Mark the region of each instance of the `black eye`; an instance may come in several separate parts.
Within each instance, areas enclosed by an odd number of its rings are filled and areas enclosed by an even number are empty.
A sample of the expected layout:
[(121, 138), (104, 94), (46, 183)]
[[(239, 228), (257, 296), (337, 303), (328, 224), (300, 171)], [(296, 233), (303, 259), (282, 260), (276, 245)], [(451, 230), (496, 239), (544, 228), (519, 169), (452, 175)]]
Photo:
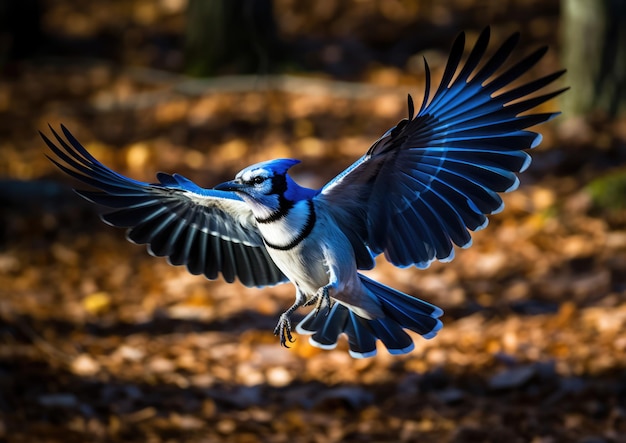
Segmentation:
[(265, 179), (266, 178), (259, 176), (257, 176), (253, 178), (252, 181), (253, 184), (261, 184)]

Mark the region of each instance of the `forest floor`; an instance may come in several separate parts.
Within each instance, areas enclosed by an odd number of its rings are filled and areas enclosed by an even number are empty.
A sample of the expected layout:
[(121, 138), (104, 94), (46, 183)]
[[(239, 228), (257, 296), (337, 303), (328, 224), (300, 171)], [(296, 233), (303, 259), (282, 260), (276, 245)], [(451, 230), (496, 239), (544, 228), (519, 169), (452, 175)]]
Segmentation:
[[(193, 276), (125, 240), (123, 231), (100, 223), (96, 209), (70, 191), (76, 185), (45, 159), (46, 149), (37, 132), (66, 125), (94, 156), (115, 170), (138, 180), (153, 181), (156, 171), (179, 172), (206, 188), (228, 179), (247, 164), (270, 158), (292, 157), (304, 160), (293, 172), (299, 182), (320, 186), (365, 152), (371, 143), (406, 114), (406, 93), (410, 91), (419, 104), (424, 80), (422, 72), (375, 63), (367, 66), (351, 86), (331, 80), (327, 74), (308, 75), (308, 80), (288, 78), (277, 87), (266, 77), (195, 81), (161, 71), (164, 67), (151, 59), (129, 64), (132, 55), (150, 53), (143, 47), (117, 61), (68, 57), (25, 62), (6, 71), (0, 82), (0, 345), (0, 441), (30, 442), (135, 441), (331, 442), (352, 441), (485, 442), (626, 442), (626, 213), (624, 208), (598, 208), (589, 184), (626, 161), (626, 123), (559, 118), (537, 129), (545, 136), (517, 190), (504, 196), (505, 211), (491, 217), (489, 227), (473, 235), (473, 247), (458, 251), (452, 263), (436, 263), (426, 270), (393, 268), (382, 260), (370, 276), (444, 308), (444, 329), (431, 341), (415, 336), (416, 348), (409, 356), (390, 356), (382, 347), (375, 358), (352, 360), (344, 340), (332, 351), (318, 350), (299, 335), (290, 349), (281, 348), (272, 331), (279, 315), (294, 301), (291, 284), (257, 290)], [(65, 2), (52, 2), (45, 26), (63, 25)], [(558, 57), (552, 52), (531, 74), (537, 76), (559, 69)], [(445, 49), (427, 52), (435, 80), (440, 76)], [(557, 38), (547, 27), (535, 24), (529, 41)], [(177, 1), (164, 2), (172, 24), (181, 17)], [(136, 1), (135, 20), (157, 20)], [(494, 28), (494, 40), (507, 36), (510, 24)]]

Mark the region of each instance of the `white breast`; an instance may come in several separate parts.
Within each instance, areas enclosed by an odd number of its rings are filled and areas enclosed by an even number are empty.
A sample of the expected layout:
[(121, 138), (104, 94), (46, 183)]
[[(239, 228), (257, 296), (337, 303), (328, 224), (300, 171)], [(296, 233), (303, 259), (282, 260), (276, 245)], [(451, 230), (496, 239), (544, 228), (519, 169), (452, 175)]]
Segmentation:
[(280, 246), (288, 245), (295, 241), (304, 231), (309, 220), (310, 213), (309, 202), (305, 200), (296, 203), (284, 217), (270, 223), (260, 223), (257, 227), (268, 244)]

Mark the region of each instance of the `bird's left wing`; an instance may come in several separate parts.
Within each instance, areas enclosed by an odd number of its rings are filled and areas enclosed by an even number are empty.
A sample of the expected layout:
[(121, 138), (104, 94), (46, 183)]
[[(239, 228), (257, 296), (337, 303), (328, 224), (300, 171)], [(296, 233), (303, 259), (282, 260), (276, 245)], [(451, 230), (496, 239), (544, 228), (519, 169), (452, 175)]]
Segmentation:
[(266, 286), (288, 281), (270, 258), (262, 240), (252, 213), (245, 203), (234, 193), (202, 188), (181, 175), (160, 173), (156, 176), (160, 183), (150, 184), (130, 179), (109, 169), (93, 157), (63, 125), (62, 130), (67, 142), (50, 127), (61, 149), (42, 133), (41, 136), (57, 158), (50, 158), (62, 171), (99, 190), (95, 191), (77, 191), (83, 198), (115, 210), (102, 215), (102, 219), (113, 226), (129, 228), (127, 234), (129, 240), (138, 244), (148, 244), (148, 251), (154, 256), (166, 256), (172, 265), (185, 265), (192, 274), (203, 274), (210, 279), (216, 279), (220, 272), (226, 281), (231, 282), (237, 277), (245, 286)]
[(529, 96), (558, 78), (564, 70), (513, 88), (509, 85), (527, 71), (546, 53), (546, 47), (537, 50), (491, 80), (492, 75), (502, 66), (515, 47), (519, 36), (513, 35), (477, 70), (489, 42), (489, 27), (483, 31), (459, 73), (454, 79), (465, 47), (464, 33), (455, 41), (439, 87), (429, 103), (430, 76), (426, 63), (427, 82), (424, 100), (415, 118), (412, 99), (409, 95), (409, 117), (383, 135), (364, 156), (326, 185), (316, 198), (324, 200), (342, 229), (359, 238), (375, 254), (383, 253), (393, 265), (427, 267), (433, 260), (450, 261), (454, 254), (453, 243), (464, 248), (471, 244), (470, 230), (474, 231), (487, 226), (487, 215), (500, 211), (504, 205), (498, 193), (511, 191), (520, 184), (516, 174), (526, 169), (531, 157), (524, 151), (540, 144), (541, 136), (525, 129), (554, 117), (556, 113), (524, 113), (561, 93), (564, 89), (537, 96)]

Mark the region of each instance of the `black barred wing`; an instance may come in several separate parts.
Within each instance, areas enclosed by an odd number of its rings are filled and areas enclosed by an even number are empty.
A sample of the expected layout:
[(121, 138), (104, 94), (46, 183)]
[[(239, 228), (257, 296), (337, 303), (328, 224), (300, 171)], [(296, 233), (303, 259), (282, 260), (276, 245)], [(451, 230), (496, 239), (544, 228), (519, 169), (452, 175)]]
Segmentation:
[(202, 188), (180, 175), (157, 174), (159, 184), (148, 184), (128, 178), (113, 171), (99, 162), (62, 125), (62, 130), (67, 142), (50, 127), (59, 147), (41, 133), (42, 138), (58, 158), (50, 158), (62, 171), (99, 190), (95, 191), (77, 191), (80, 195), (93, 202), (115, 210), (101, 216), (105, 222), (114, 226), (128, 228), (127, 238), (135, 243), (148, 245), (148, 251), (154, 256), (165, 256), (172, 265), (185, 265), (192, 274), (203, 274), (210, 279), (216, 279), (221, 273), (227, 282), (233, 282), (237, 278), (246, 286), (266, 286), (288, 281), (269, 257), (250, 210), (244, 202), (234, 193)]
[(387, 259), (395, 265), (426, 267), (434, 260), (449, 261), (454, 257), (453, 244), (466, 248), (472, 243), (469, 232), (484, 228), (488, 221), (486, 215), (502, 211), (503, 203), (499, 194), (517, 188), (519, 181), (516, 174), (525, 170), (530, 163), (530, 156), (523, 150), (535, 148), (541, 142), (541, 135), (525, 129), (553, 118), (557, 113), (526, 113), (530, 110), (561, 93), (563, 89), (537, 96), (532, 94), (559, 78), (564, 70), (501, 92), (535, 65), (546, 52), (546, 48), (540, 48), (492, 79), (513, 51), (519, 36), (514, 34), (478, 69), (487, 48), (490, 33), (488, 27), (480, 36), (457, 76), (466, 39), (462, 33), (454, 43), (441, 83), (429, 103), (430, 77), (426, 63), (427, 84), (423, 102), (415, 118), (412, 99), (409, 95), (409, 117), (383, 135), (363, 157), (325, 186), (317, 198), (325, 199), (336, 212), (338, 223), (347, 230), (359, 233), (363, 242), (376, 254), (384, 252)]

